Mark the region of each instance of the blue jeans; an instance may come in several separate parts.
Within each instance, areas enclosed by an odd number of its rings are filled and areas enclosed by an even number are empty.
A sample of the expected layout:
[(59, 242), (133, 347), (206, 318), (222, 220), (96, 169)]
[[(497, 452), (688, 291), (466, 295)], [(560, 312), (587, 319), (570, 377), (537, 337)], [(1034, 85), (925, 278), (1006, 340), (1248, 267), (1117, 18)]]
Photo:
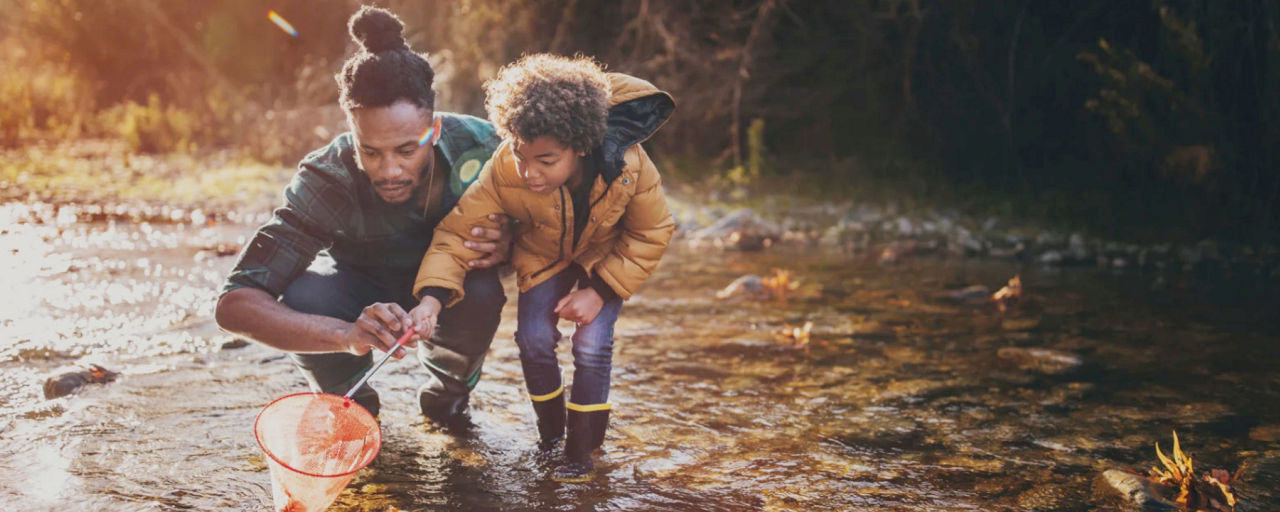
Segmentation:
[[(556, 346), (562, 336), (557, 326), (560, 319), (554, 310), (559, 300), (571, 292), (583, 273), (578, 267), (571, 267), (518, 296), (518, 321), (515, 340), (520, 350), (520, 358), (528, 392), (534, 396), (551, 394), (562, 386), (560, 369), (555, 352)], [(572, 337), (572, 350), (575, 369), (569, 402), (580, 405), (590, 405), (608, 403), (614, 328), (623, 300), (616, 298), (605, 301), (599, 313), (592, 322), (578, 326)]]
[[(441, 370), (442, 365), (433, 363), (426, 345), (420, 344), (417, 358), (428, 371), (428, 380), (423, 388), (431, 400), (447, 401), (465, 400), (478, 379), (483, 358), (492, 341), (506, 297), (496, 268), (469, 271), (464, 282), (465, 299), (440, 313), (436, 332), (432, 335), (431, 342), (475, 363), (473, 374), (463, 377)], [(280, 300), (295, 311), (332, 317), (351, 322), (355, 321), (365, 307), (376, 302), (395, 302), (407, 311), (419, 303), (410, 292), (418, 269), (397, 269), (356, 267), (339, 264), (328, 258), (320, 257), (287, 288)], [(347, 353), (294, 353), (289, 355), (313, 390), (342, 395), (372, 366), (372, 352), (359, 356)], [(376, 392), (366, 383), (353, 397), (376, 416), (380, 405)]]

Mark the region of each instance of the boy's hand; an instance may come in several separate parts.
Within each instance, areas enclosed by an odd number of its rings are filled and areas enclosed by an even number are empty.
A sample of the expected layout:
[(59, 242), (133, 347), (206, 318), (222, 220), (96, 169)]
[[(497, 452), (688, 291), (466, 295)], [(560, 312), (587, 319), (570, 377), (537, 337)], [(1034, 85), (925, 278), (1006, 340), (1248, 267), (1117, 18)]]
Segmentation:
[[(364, 308), (358, 318), (349, 327), (343, 335), (341, 342), (347, 352), (357, 355), (362, 355), (374, 349), (384, 351), (389, 350), (395, 343), (400, 334), (413, 327), (414, 323), (409, 315), (396, 303), (375, 303)], [(398, 359), (402, 358), (408, 353), (404, 350), (417, 344), (412, 338), (393, 355)]]
[(561, 318), (580, 324), (587, 324), (593, 321), (600, 311), (603, 305), (603, 300), (595, 290), (588, 288), (584, 288), (568, 294), (559, 301), (554, 311)]
[(442, 310), (442, 305), (439, 300), (434, 297), (428, 296), (424, 296), (418, 306), (411, 310), (408, 315), (417, 331), (413, 339), (415, 342), (419, 340), (424, 341), (428, 340), (432, 336), (437, 325), (439, 312)]

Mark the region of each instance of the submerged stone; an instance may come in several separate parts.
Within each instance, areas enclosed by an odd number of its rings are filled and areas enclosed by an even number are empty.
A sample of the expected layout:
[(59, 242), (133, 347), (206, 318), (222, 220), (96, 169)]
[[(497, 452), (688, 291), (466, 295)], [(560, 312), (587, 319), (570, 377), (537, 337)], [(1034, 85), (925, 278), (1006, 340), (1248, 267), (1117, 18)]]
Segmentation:
[(1147, 511), (1169, 511), (1178, 510), (1178, 507), (1160, 498), (1153, 490), (1150, 483), (1145, 477), (1125, 471), (1111, 469), (1103, 472), (1094, 480), (1091, 500), (1096, 505), (1107, 507), (1112, 510), (1149, 512)]
[(250, 343), (243, 338), (238, 337), (226, 342), (221, 345), (221, 350), (226, 350), (237, 349), (247, 347)]
[(65, 373), (48, 378), (43, 385), (43, 391), (45, 399), (52, 399), (67, 395), (88, 384), (113, 382), (119, 374), (96, 365), (91, 365), (83, 370)]
[(998, 350), (997, 355), (1001, 359), (1011, 362), (1022, 369), (1041, 373), (1054, 375), (1068, 372), (1082, 365), (1082, 359), (1074, 354), (1050, 349), (1036, 348), (1006, 347)]

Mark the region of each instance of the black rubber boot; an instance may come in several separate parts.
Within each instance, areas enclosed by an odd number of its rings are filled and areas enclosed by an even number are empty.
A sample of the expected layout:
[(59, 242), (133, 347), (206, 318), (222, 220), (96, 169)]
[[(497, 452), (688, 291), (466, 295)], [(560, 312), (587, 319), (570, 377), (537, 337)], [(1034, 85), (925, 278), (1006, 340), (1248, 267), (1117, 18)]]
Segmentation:
[(563, 462), (553, 475), (553, 480), (564, 483), (579, 483), (591, 481), (595, 477), (592, 453), (603, 444), (605, 431), (607, 427), (610, 410), (580, 411), (570, 408), (567, 414), (567, 435), (565, 443), (565, 456)]
[(469, 394), (455, 395), (440, 395), (433, 393), (425, 384), (419, 391), (419, 399), (421, 412), (431, 422), (452, 433), (459, 434), (468, 433), (474, 426), (469, 415)]
[(537, 417), (537, 424), (540, 440), (537, 448), (543, 451), (552, 450), (562, 441), (565, 435), (566, 409), (562, 389), (556, 396), (542, 400), (532, 400), (533, 408)]

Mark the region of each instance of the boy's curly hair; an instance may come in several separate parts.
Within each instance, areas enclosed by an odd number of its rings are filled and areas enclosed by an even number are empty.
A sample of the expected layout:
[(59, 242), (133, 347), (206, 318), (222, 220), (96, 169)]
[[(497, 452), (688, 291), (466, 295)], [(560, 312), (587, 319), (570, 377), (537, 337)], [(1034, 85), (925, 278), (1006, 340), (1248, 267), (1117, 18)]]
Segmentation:
[(525, 56), (501, 69), (495, 77), (485, 82), (486, 110), (501, 136), (526, 142), (547, 135), (579, 152), (588, 152), (602, 143), (606, 128), (610, 85), (601, 66), (591, 58), (581, 56), (572, 58), (548, 54), (535, 54)]

